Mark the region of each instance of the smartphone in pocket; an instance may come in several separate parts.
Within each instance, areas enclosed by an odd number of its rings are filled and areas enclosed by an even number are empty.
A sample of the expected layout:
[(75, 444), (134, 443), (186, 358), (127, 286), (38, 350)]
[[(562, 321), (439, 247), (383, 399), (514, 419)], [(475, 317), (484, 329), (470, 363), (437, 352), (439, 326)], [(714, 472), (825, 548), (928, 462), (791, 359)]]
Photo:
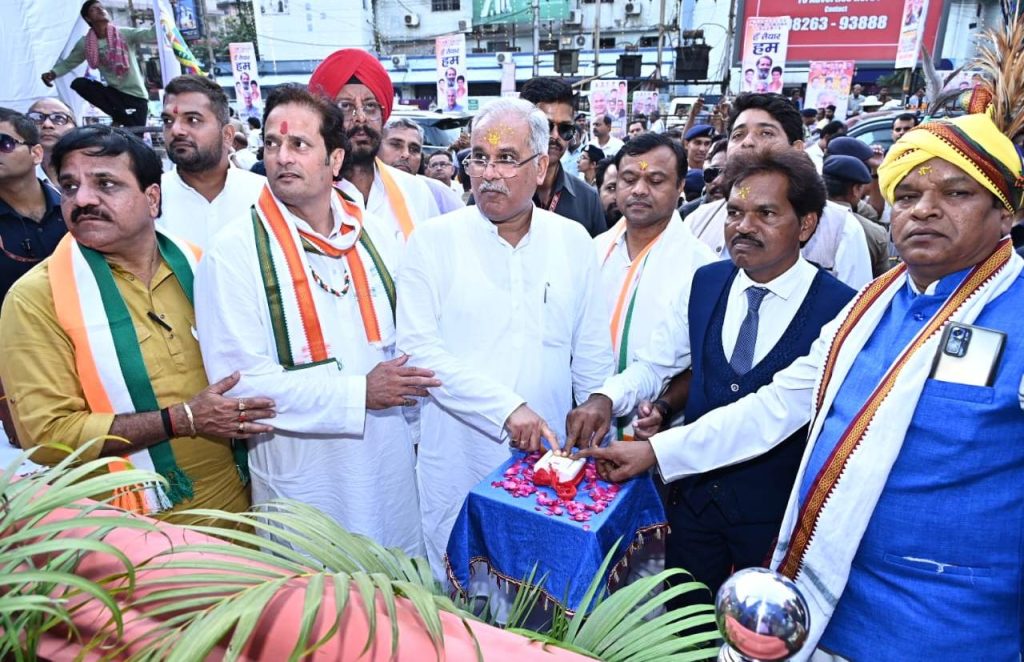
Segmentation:
[(1005, 345), (1007, 336), (1004, 332), (966, 324), (950, 323), (944, 330), (929, 378), (952, 383), (980, 386), (993, 386), (997, 371)]

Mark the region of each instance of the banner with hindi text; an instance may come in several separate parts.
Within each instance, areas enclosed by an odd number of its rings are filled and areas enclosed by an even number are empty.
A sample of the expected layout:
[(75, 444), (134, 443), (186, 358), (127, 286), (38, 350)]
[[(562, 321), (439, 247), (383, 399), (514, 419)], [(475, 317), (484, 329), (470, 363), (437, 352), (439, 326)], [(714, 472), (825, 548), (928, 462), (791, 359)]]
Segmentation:
[(438, 82), (437, 95), (437, 107), (447, 112), (463, 112), (467, 109), (468, 86), (466, 75), (466, 48), (465, 33), (437, 36), (435, 43), (435, 53)]
[(751, 17), (747, 19), (741, 55), (742, 70), (741, 85), (741, 92), (769, 92), (782, 93), (791, 18), (787, 16), (778, 17)]
[(842, 61), (811, 61), (809, 65), (808, 82), (804, 106), (808, 108), (822, 109), (829, 105), (836, 106), (835, 118), (846, 118), (855, 64), (854, 61), (844, 60)]
[(251, 42), (229, 43), (229, 49), (231, 68), (235, 84), (236, 100), (236, 109), (240, 117), (246, 118), (250, 117), (261, 118), (263, 111), (263, 102), (254, 44)]
[(925, 28), (925, 18), (927, 14), (927, 0), (905, 0), (895, 63), (895, 68), (916, 68), (918, 56)]

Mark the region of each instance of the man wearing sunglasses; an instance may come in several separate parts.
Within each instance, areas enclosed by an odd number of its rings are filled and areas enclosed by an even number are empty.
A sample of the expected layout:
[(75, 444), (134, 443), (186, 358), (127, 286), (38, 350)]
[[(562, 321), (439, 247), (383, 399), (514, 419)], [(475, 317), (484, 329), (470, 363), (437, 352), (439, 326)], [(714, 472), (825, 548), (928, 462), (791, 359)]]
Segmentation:
[(390, 118), (395, 90), (389, 75), (374, 55), (362, 49), (339, 49), (326, 58), (313, 72), (308, 86), (311, 91), (334, 101), (345, 114), (344, 128), (350, 141), (338, 186), (368, 212), (377, 222), (382, 221), (387, 225), (381, 229), (405, 242), (416, 225), (438, 215), (440, 211), (428, 185), (414, 176), (387, 165), (379, 157), (384, 125)]
[[(43, 157), (44, 152), (36, 125), (24, 115), (6, 108), (0, 108), (0, 309), (7, 293), (16, 280), (53, 252), (66, 230), (60, 206), (60, 194), (37, 178), (37, 168)], [(0, 384), (0, 420), (11, 443), (17, 445), (17, 437)]]
[(30, 106), (27, 117), (35, 123), (39, 131), (39, 141), (44, 153), (42, 162), (37, 170), (39, 177), (52, 184), (56, 181), (56, 174), (51, 164), (51, 154), (53, 148), (61, 137), (76, 128), (76, 124), (73, 111), (59, 99), (52, 97), (45, 97), (39, 99)]
[(542, 110), (549, 119), (549, 140), (548, 147), (549, 165), (544, 180), (537, 188), (534, 200), (537, 206), (578, 222), (594, 237), (605, 231), (607, 227), (596, 190), (576, 178), (568, 176), (560, 161), (567, 151), (576, 129), (573, 119), (574, 111), (574, 98), (571, 87), (567, 83), (555, 78), (534, 78), (525, 83), (520, 92), (520, 97), (532, 103)]
[(535, 188), (545, 180), (551, 134), (546, 115), (525, 100), (501, 98), (486, 105), (474, 119), (470, 156), (463, 162), (477, 203), (419, 226), (409, 242), (398, 282), (398, 349), (411, 357), (409, 364), (433, 369), (444, 387), (428, 389), (431, 397), (423, 402), (417, 469), (423, 524), (430, 564), (438, 579), (446, 578), (443, 559), (454, 521), (470, 488), (509, 457), (510, 447), (533, 451), (560, 445), (558, 431), (575, 398), (585, 400), (612, 370), (607, 318), (591, 241), (582, 227), (534, 204)]

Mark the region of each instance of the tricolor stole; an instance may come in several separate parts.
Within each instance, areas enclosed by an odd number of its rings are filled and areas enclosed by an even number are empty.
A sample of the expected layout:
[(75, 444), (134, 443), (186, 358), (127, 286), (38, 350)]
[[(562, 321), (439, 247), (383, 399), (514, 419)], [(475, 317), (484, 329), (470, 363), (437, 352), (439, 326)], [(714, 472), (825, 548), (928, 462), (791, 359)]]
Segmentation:
[[(252, 211), (252, 220), (256, 247), (267, 300), (279, 363), (287, 369), (309, 367), (330, 362), (340, 362), (329, 354), (310, 282), (310, 269), (305, 253), (312, 252), (346, 260), (367, 340), (371, 344), (382, 343), (377, 305), (371, 293), (364, 257), (374, 265), (386, 295), (388, 310), (382, 311), (395, 320), (396, 301), (394, 281), (363, 225), (361, 208), (336, 190), (345, 212), (357, 220), (359, 238), (350, 248), (339, 249), (315, 235), (299, 230), (285, 220), (269, 188), (265, 187)], [(352, 229), (344, 224), (341, 232), (348, 233)]]
[[(89, 409), (95, 413), (127, 414), (158, 411), (160, 407), (147, 371), (131, 315), (118, 289), (109, 266), (102, 254), (79, 244), (68, 234), (62, 239), (48, 263), (50, 285), (58, 322), (74, 345), (76, 370)], [(159, 513), (194, 497), (192, 479), (177, 465), (170, 440), (163, 440), (143, 449), (126, 454), (123, 461), (109, 464), (110, 471), (121, 471), (131, 468), (154, 471), (168, 480), (167, 486), (151, 483), (116, 490), (113, 505), (141, 514)], [(184, 293), (192, 304), (194, 268), (201, 255), (199, 248), (157, 232), (157, 244), (160, 255), (168, 264)]]
[[(891, 366), (844, 432), (814, 479), (801, 506), (788, 548), (778, 570), (787, 577), (795, 580), (803, 565), (804, 558), (815, 532), (820, 516), (844, 473), (848, 462), (858, 448), (882, 403), (889, 394), (913, 354), (944, 327), (953, 314), (1002, 268), (1009, 262), (1013, 249), (1009, 239), (1005, 239), (992, 255), (973, 269)], [(839, 327), (827, 355), (815, 402), (815, 417), (827, 415), (828, 411), (823, 411), (825, 396), (844, 342), (865, 313), (906, 270), (905, 264), (900, 264), (871, 283), (860, 295)], [(810, 429), (814, 429), (816, 421), (812, 419)]]
[(377, 159), (376, 163), (390, 204), (398, 222), (401, 231), (405, 240), (408, 239), (414, 228), (410, 213), (404, 196), (393, 176), (381, 160)]

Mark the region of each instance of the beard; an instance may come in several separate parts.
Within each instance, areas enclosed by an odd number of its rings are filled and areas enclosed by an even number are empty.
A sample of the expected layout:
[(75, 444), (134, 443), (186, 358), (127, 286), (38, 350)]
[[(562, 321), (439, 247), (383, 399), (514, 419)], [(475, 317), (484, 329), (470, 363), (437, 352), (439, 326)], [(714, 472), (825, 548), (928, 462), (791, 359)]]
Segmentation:
[(168, 158), (182, 171), (192, 173), (204, 172), (215, 168), (221, 161), (223, 147), (219, 145), (215, 148), (204, 148), (184, 142), (184, 146), (192, 147), (183, 153), (178, 153), (175, 148), (176, 143), (172, 142), (167, 152)]
[(369, 140), (369, 147), (352, 143), (344, 158), (343, 170), (355, 166), (365, 166), (372, 165), (378, 153), (382, 141), (381, 133), (374, 128), (365, 124), (349, 128), (346, 133), (351, 142), (354, 136), (364, 134)]

